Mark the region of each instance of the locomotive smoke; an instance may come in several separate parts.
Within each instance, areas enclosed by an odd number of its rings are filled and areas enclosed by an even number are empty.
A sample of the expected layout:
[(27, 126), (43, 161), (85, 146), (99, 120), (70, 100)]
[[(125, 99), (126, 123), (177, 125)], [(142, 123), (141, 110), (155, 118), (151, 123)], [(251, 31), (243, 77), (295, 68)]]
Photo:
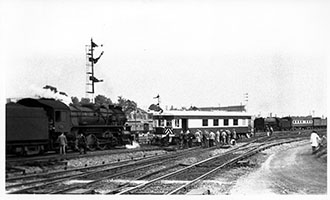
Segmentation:
[(45, 89), (34, 86), (36, 85), (31, 85), (29, 89), (30, 89), (29, 95), (30, 93), (30, 98), (52, 98), (56, 100), (58, 100), (64, 103), (65, 103), (68, 107), (71, 102), (71, 99), (68, 97), (57, 92), (52, 91), (49, 89)]

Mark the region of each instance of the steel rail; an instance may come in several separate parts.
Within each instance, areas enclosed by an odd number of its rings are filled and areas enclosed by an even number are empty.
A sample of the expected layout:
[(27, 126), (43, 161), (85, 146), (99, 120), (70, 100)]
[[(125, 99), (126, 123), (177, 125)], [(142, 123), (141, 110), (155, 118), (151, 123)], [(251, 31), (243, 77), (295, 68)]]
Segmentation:
[(248, 157), (263, 150), (267, 148), (285, 143), (296, 142), (294, 141), (298, 141), (301, 139), (293, 139), (289, 141), (287, 141), (275, 142), (271, 144), (266, 144), (259, 146), (261, 147), (256, 147), (248, 151), (243, 154), (236, 157), (217, 167), (202, 175), (190, 181), (184, 185), (181, 186), (167, 193), (164, 194), (166, 195), (172, 195), (183, 189), (196, 183), (200, 181), (204, 178), (217, 171), (224, 167), (240, 160), (240, 159)]
[(241, 146), (237, 147), (222, 154), (217, 155), (195, 163), (186, 167), (170, 173), (156, 178), (152, 180), (148, 181), (144, 183), (142, 183), (134, 187), (130, 188), (127, 189), (115, 194), (116, 195), (120, 195), (128, 192), (134, 190), (138, 189), (144, 186), (149, 185), (157, 181), (174, 175), (182, 172), (186, 170), (201, 164), (217, 158), (233, 152), (234, 151), (245, 146), (249, 145), (251, 143), (248, 143)]

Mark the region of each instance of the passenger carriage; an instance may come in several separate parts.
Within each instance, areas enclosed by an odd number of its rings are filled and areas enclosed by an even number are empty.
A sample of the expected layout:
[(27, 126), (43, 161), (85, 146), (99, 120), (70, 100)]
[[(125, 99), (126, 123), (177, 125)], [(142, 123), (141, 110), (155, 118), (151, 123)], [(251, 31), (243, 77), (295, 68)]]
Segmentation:
[(237, 134), (245, 134), (250, 132), (251, 126), (251, 115), (246, 113), (238, 112), (232, 112), (210, 111), (166, 111), (162, 113), (155, 113), (153, 116), (155, 130), (155, 134), (163, 138), (169, 134), (169, 137), (174, 139), (173, 141), (177, 140), (181, 131), (185, 132), (188, 130), (194, 134), (198, 129), (202, 131), (206, 130), (215, 132), (222, 129), (232, 131), (234, 128)]

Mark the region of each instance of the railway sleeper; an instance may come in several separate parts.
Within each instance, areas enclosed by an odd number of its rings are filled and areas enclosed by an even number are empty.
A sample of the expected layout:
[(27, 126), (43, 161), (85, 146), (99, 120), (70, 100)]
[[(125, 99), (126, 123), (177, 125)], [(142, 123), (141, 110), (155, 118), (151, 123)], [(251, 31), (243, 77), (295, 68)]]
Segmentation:
[(243, 167), (250, 166), (250, 160), (240, 160), (236, 162), (236, 165), (240, 167)]

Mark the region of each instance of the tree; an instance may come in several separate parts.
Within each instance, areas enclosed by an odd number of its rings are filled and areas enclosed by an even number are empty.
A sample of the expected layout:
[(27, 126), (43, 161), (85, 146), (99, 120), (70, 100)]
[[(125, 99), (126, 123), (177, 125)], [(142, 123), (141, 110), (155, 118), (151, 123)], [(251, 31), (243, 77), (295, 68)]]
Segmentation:
[(196, 106), (192, 106), (187, 110), (191, 110), (195, 111), (199, 110)]
[(95, 104), (100, 105), (111, 105), (113, 104), (110, 98), (108, 98), (103, 95), (97, 95), (95, 98)]
[(162, 112), (163, 110), (160, 106), (155, 104), (151, 104), (148, 109), (151, 110), (158, 112)]
[(88, 98), (81, 98), (80, 104), (87, 104), (91, 103), (90, 99)]
[(72, 104), (74, 105), (78, 105), (79, 103), (79, 99), (76, 97), (71, 97)]
[(118, 96), (118, 103), (115, 105), (122, 107), (123, 112), (127, 115), (133, 111), (137, 109), (137, 103), (128, 99), (123, 98), (122, 96)]

